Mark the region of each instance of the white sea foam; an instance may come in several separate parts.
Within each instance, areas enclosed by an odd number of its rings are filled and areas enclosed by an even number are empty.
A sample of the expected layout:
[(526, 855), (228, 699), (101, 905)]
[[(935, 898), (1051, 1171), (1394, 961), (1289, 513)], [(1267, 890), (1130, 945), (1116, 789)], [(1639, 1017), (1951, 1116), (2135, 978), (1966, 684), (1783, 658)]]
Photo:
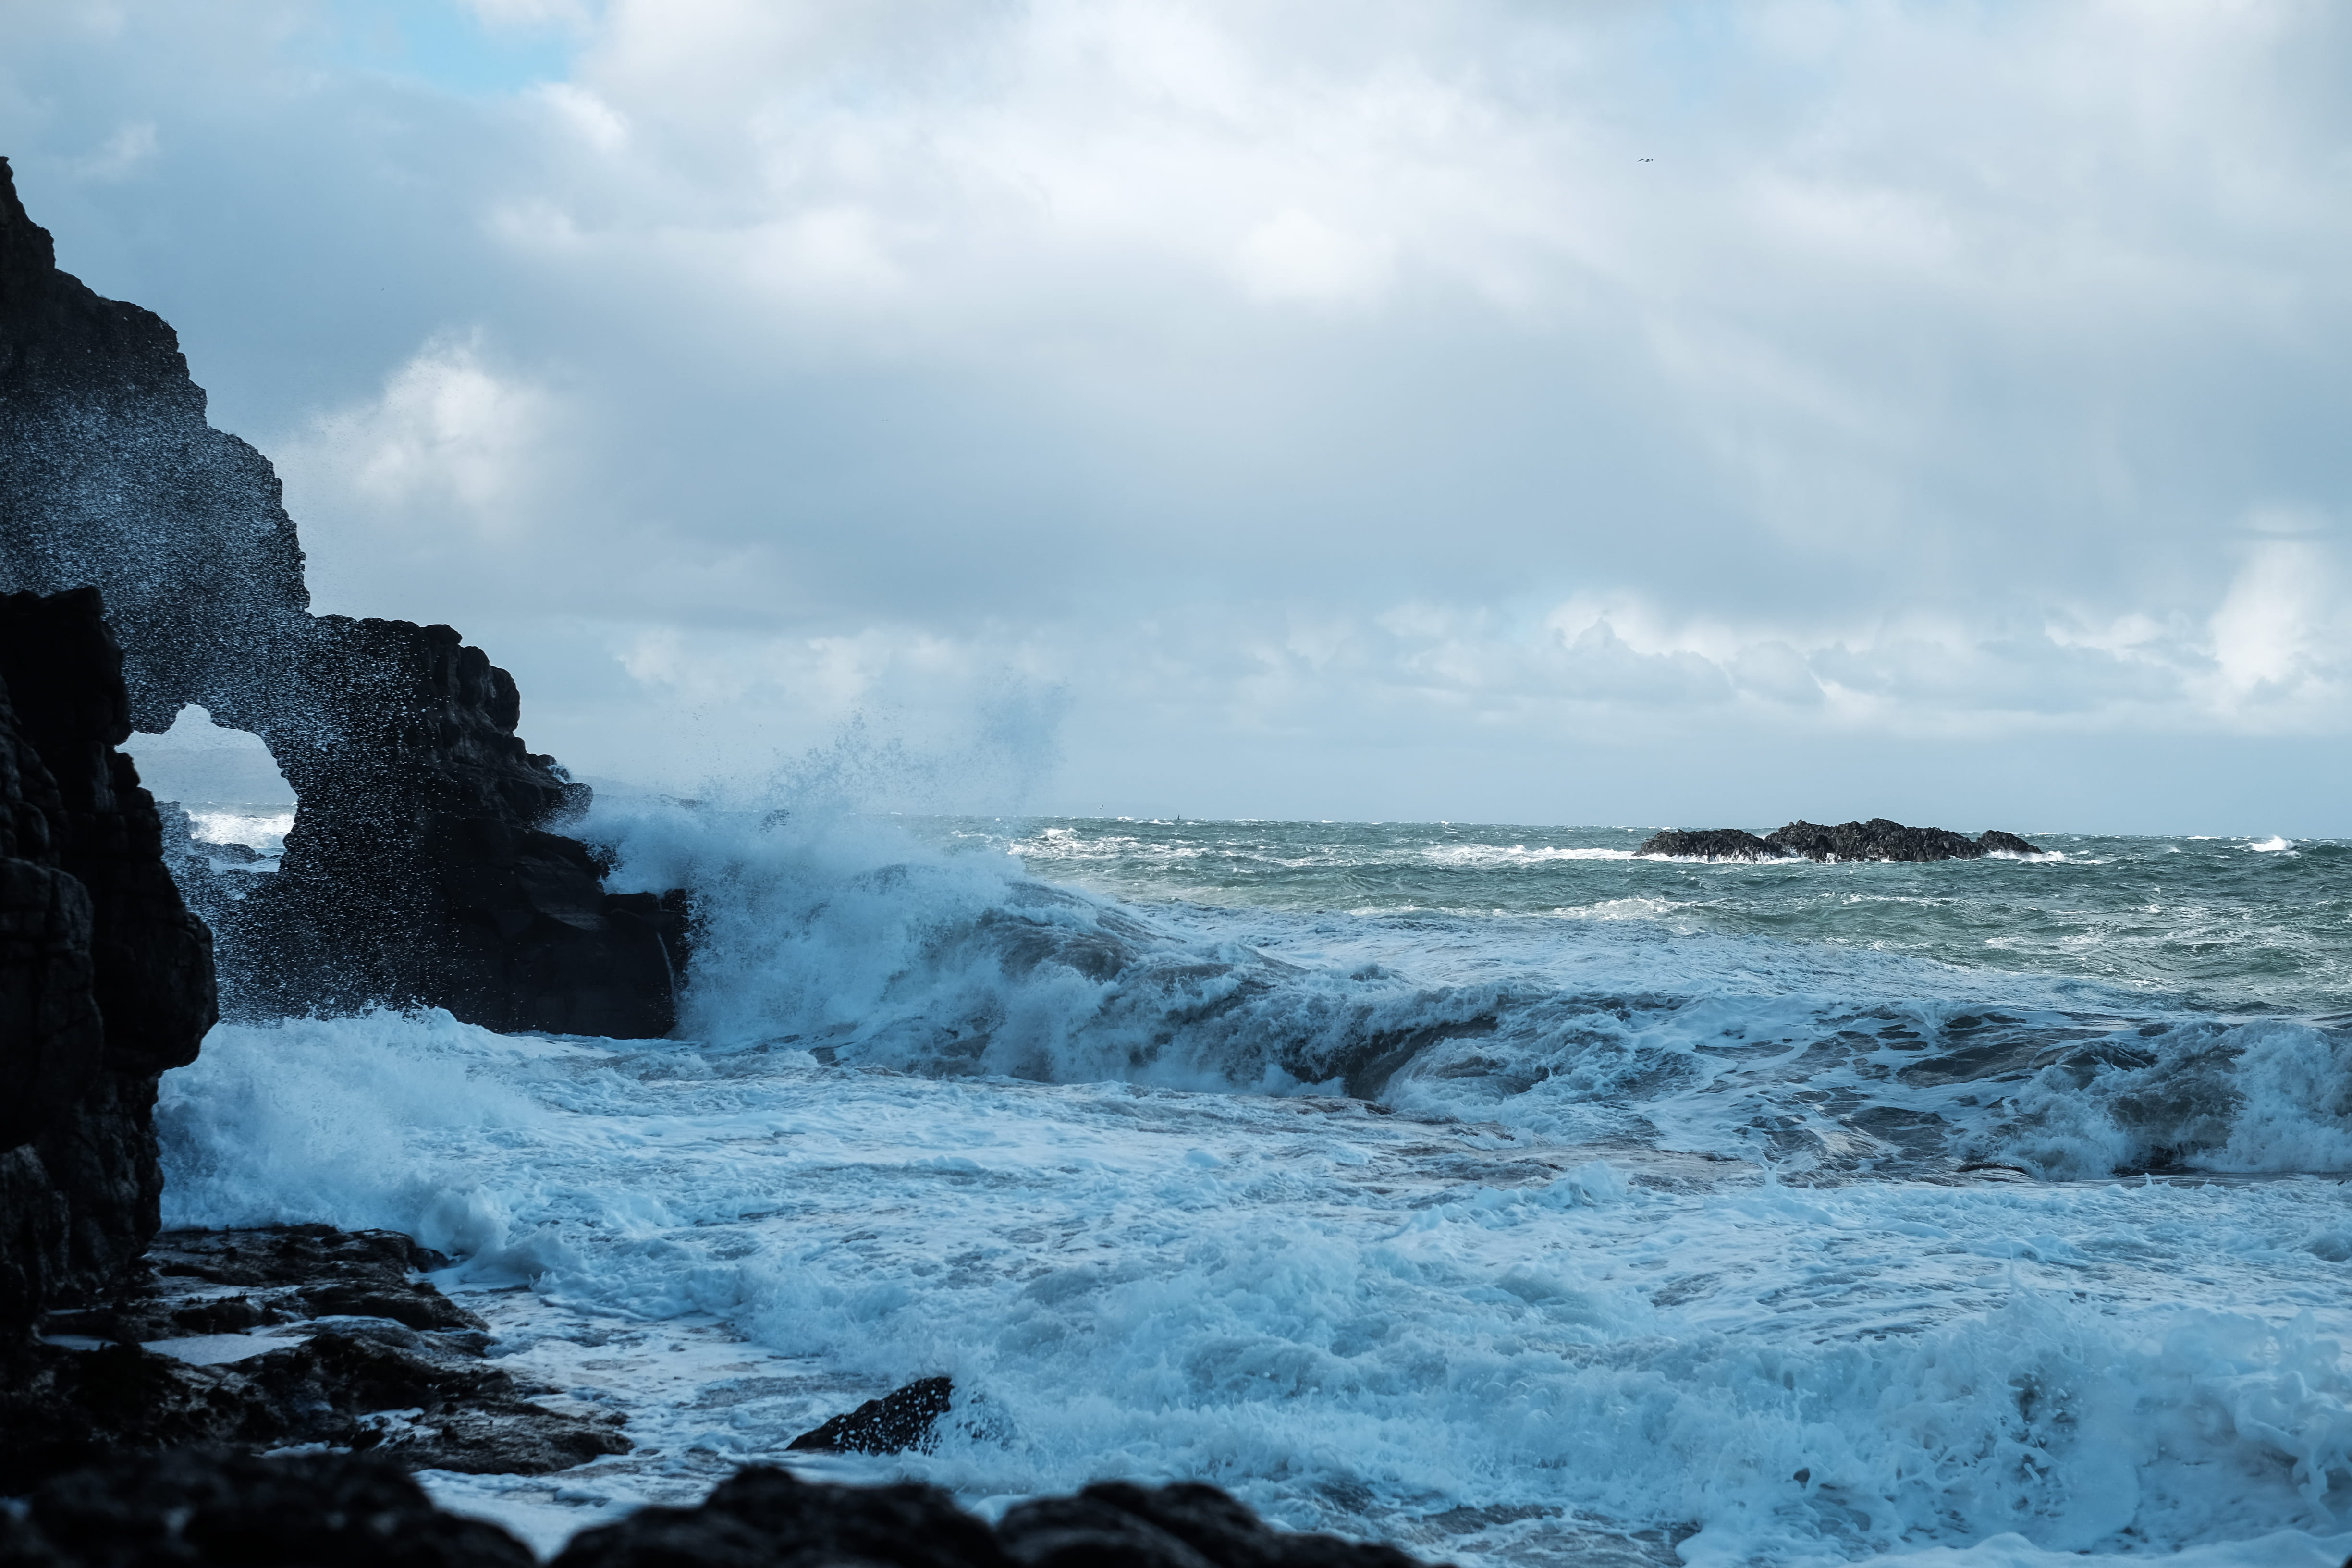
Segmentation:
[(296, 816), (291, 809), (202, 806), (189, 810), (191, 837), (199, 843), (236, 844), (273, 857), (282, 851), (285, 836), (291, 829)]
[[(658, 1349), (597, 1372), (584, 1396), (626, 1409), (649, 1458), (604, 1462), (576, 1479), (591, 1496), (666, 1496), (704, 1455), (771, 1458), (837, 1393), (944, 1371), (958, 1379), (958, 1418), (936, 1454), (851, 1468), (927, 1475), (979, 1500), (1071, 1487), (1104, 1472), (1215, 1479), (1289, 1524), (1399, 1534), (1462, 1559), (1509, 1561), (1530, 1550), (1527, 1522), (1446, 1537), (1431, 1521), (1454, 1509), (1539, 1510), (1553, 1527), (1704, 1527), (1680, 1547), (1689, 1563), (1832, 1562), (2017, 1533), (2039, 1552), (2129, 1552), (2329, 1529), (2352, 1484), (2352, 1389), (2337, 1345), (2352, 1326), (2337, 1263), (2310, 1245), (2342, 1212), (2335, 1184), (1990, 1186), (1875, 1182), (1809, 1191), (1632, 1149), (1602, 1158), (1496, 1129), (1374, 1117), (1344, 1102), (826, 1071), (798, 1052), (501, 1039), (436, 1015), (221, 1028), (196, 1066), (166, 1079), (167, 1223), (227, 1225), (307, 1218), (403, 1228), (464, 1256), (453, 1289), (530, 1281), (503, 1310), (512, 1344), (548, 1357), (633, 1322), (716, 1319), (834, 1380), (782, 1419), (736, 1423), (723, 1400), (680, 1403)], [(1982, 1543), (1966, 1562), (2032, 1561)]]
[[(2341, 1558), (2352, 1484), (2352, 1379), (2342, 1355), (2352, 1243), (2336, 1173), (2352, 1170), (2352, 1046), (2329, 1025), (2196, 1013), (2124, 986), (1685, 926), (1686, 906), (1631, 894), (1605, 919), (1132, 904), (1034, 881), (1007, 855), (937, 849), (866, 817), (657, 808), (599, 815), (624, 886), (691, 889), (700, 940), (682, 1040), (637, 1044), (491, 1036), (433, 1013), (222, 1027), (163, 1089), (167, 1223), (389, 1226), (460, 1258), (446, 1280), (490, 1317), (516, 1366), (628, 1415), (640, 1450), (562, 1480), (435, 1478), (441, 1491), (532, 1529), (541, 1542), (636, 1501), (696, 1496), (716, 1473), (899, 1381), (947, 1371), (960, 1389), (951, 1430), (933, 1455), (822, 1461), (826, 1475), (924, 1474), (983, 1507), (1110, 1473), (1217, 1480), (1288, 1524), (1381, 1534), (1463, 1563), (1552, 1562), (1614, 1531), (1692, 1563), (1875, 1562), (1981, 1568), (2183, 1550), (2212, 1568)], [(1957, 894), (1828, 885), (1796, 909), (1948, 920)]]
[(1609, 847), (1456, 844), (1430, 847), (1422, 852), (1429, 862), (1445, 867), (1483, 868), (1581, 861), (1621, 861), (1637, 858), (1633, 850)]
[(2273, 853), (2289, 850), (2293, 846), (2293, 841), (2274, 836), (2257, 841), (2250, 842), (2248, 847), (2252, 852)]

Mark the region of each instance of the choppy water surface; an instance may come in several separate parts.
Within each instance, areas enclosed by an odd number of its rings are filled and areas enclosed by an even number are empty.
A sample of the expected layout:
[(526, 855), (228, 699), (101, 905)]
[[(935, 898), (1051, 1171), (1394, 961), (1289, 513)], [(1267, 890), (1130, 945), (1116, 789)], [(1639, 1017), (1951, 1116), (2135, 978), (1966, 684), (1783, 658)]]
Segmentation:
[(1204, 822), (1071, 818), (1020, 823), (959, 821), (950, 833), (1018, 852), (1034, 874), (1133, 900), (1389, 915), (1518, 916), (1653, 921), (1675, 931), (1761, 935), (1907, 953), (1951, 963), (2105, 980), (2174, 994), (2211, 1007), (2324, 1014), (2352, 1009), (2352, 844), (2335, 840), (2030, 835), (2049, 858), (1932, 864), (1686, 861), (1633, 856), (1654, 828)]
[(168, 1218), (185, 1225), (312, 1219), (404, 1228), (462, 1259), (446, 1279), (499, 1327), (504, 1352), (584, 1403), (627, 1412), (639, 1451), (551, 1479), (432, 1477), (439, 1491), (551, 1542), (635, 1501), (683, 1498), (861, 1397), (943, 1370), (957, 1378), (957, 1412), (930, 1454), (818, 1462), (829, 1475), (926, 1475), (985, 1508), (1109, 1473), (1216, 1479), (1286, 1523), (1387, 1537), (1461, 1563), (2037, 1564), (2158, 1556), (2195, 1568), (2341, 1562), (2352, 1503), (2352, 877), (2338, 844), (2036, 837), (2058, 857), (1924, 866), (1709, 865), (1633, 858), (1644, 830), (1322, 824), (924, 821), (675, 809), (596, 817), (627, 882), (694, 888), (702, 941), (679, 1039), (635, 1043), (497, 1037), (429, 1014), (224, 1026), (164, 1090)]

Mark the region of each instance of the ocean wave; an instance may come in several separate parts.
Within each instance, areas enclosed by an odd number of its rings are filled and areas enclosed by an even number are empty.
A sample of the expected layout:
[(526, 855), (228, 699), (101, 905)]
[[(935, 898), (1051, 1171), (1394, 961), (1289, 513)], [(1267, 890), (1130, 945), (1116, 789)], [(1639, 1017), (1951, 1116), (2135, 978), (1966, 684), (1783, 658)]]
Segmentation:
[[(1818, 1563), (2012, 1539), (2013, 1554), (2147, 1552), (2327, 1528), (2352, 1497), (2352, 1376), (2343, 1365), (2340, 1191), (2332, 1184), (2005, 1185), (1994, 1179), (1792, 1187), (1739, 1163), (1678, 1162), (1652, 1149), (1573, 1150), (1496, 1128), (1380, 1117), (1348, 1102), (826, 1070), (803, 1051), (500, 1038), (431, 1014), (221, 1028), (195, 1066), (165, 1079), (166, 1223), (218, 1226), (299, 1218), (403, 1228), (464, 1260), (444, 1279), (457, 1291), (528, 1285), (537, 1317), (499, 1297), (516, 1347), (708, 1314), (841, 1385), (876, 1386), (946, 1371), (978, 1419), (951, 1426), (934, 1451), (871, 1463), (988, 1498), (1068, 1489), (1103, 1473), (1215, 1480), (1288, 1525), (1412, 1534), (1450, 1520), (1444, 1554), (1475, 1563), (1542, 1557), (1540, 1526), (1674, 1531), (1684, 1562)], [(650, 1447), (769, 1458), (794, 1430), (733, 1421), (725, 1393), (680, 1405), (681, 1365), (572, 1351), (595, 1398), (631, 1400), (631, 1432)]]
[(1692, 905), (1641, 896), (1525, 918), (1417, 910), (1368, 918), (1183, 904), (1140, 906), (1029, 879), (1001, 856), (934, 854), (886, 824), (847, 817), (740, 818), (685, 812), (604, 820), (626, 882), (692, 889), (700, 946), (682, 1008), (685, 1031), (714, 1047), (807, 1049), (821, 1061), (920, 1073), (1284, 1095), (1348, 1092), (1425, 1117), (1485, 1120), (1564, 1141), (1621, 1140), (1755, 1160), (1820, 1175), (1944, 1169), (1991, 1159), (2067, 1178), (2171, 1168), (2269, 1172), (2352, 1169), (2347, 1127), (2333, 1100), (2312, 1100), (2299, 1120), (2277, 1109), (2281, 1051), (2304, 1051), (2310, 1074), (2352, 1082), (2330, 1030), (2280, 1022), (2222, 1026), (2124, 988), (1952, 967), (1885, 952), (1708, 931)]
[(1422, 850), (1423, 858), (1433, 864), (1448, 867), (1478, 868), (1582, 861), (1621, 861), (1637, 858), (1633, 850), (1594, 847), (1503, 846), (1465, 844), (1433, 846)]

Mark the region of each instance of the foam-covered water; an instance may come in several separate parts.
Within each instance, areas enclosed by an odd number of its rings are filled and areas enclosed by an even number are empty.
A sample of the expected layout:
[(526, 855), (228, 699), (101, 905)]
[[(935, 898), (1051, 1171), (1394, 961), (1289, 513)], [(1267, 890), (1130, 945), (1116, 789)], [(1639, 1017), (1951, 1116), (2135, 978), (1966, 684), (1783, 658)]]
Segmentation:
[(518, 1363), (629, 1415), (639, 1452), (549, 1480), (438, 1477), (443, 1494), (553, 1539), (635, 1500), (679, 1497), (883, 1387), (945, 1371), (958, 1407), (933, 1454), (817, 1462), (834, 1475), (924, 1474), (985, 1507), (1110, 1473), (1214, 1479), (1286, 1523), (1389, 1537), (1459, 1562), (2040, 1563), (2156, 1552), (2209, 1564), (2341, 1561), (2352, 1490), (2352, 1083), (2343, 1012), (2347, 910), (2335, 844), (2059, 838), (2063, 860), (1927, 866), (1714, 866), (1634, 859), (1633, 830), (872, 819), (675, 809), (599, 817), (625, 883), (693, 888), (702, 943), (678, 1040), (628, 1043), (495, 1037), (431, 1014), (224, 1026), (164, 1089), (168, 1221), (217, 1226), (303, 1219), (400, 1227), (461, 1259), (446, 1280), (492, 1319)]

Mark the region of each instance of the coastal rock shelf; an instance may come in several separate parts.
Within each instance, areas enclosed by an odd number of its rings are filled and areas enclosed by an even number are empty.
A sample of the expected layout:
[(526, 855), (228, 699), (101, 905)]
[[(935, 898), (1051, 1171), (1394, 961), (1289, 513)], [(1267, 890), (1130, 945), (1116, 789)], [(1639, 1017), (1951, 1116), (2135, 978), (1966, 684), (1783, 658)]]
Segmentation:
[(1802, 858), (1815, 861), (1888, 861), (1917, 863), (1982, 858), (1989, 855), (2037, 856), (2045, 852), (2017, 835), (1995, 829), (1972, 839), (1947, 828), (1909, 826), (1884, 817), (1828, 826), (1799, 819), (1760, 837), (1743, 829), (1664, 830), (1651, 836), (1635, 851), (1640, 855), (1724, 860), (1758, 861)]
[(630, 1449), (613, 1421), (559, 1412), (533, 1402), (555, 1391), (519, 1378), (489, 1360), (486, 1325), (417, 1276), (416, 1269), (448, 1263), (394, 1232), (340, 1232), (321, 1225), (257, 1232), (168, 1233), (157, 1237), (141, 1268), (98, 1306), (48, 1310), (38, 1343), (17, 1350), (0, 1404), (0, 1468), (23, 1482), (117, 1456), (151, 1455), (194, 1445), (245, 1450), (315, 1444), (376, 1454), (403, 1467), (478, 1474), (544, 1474)]

